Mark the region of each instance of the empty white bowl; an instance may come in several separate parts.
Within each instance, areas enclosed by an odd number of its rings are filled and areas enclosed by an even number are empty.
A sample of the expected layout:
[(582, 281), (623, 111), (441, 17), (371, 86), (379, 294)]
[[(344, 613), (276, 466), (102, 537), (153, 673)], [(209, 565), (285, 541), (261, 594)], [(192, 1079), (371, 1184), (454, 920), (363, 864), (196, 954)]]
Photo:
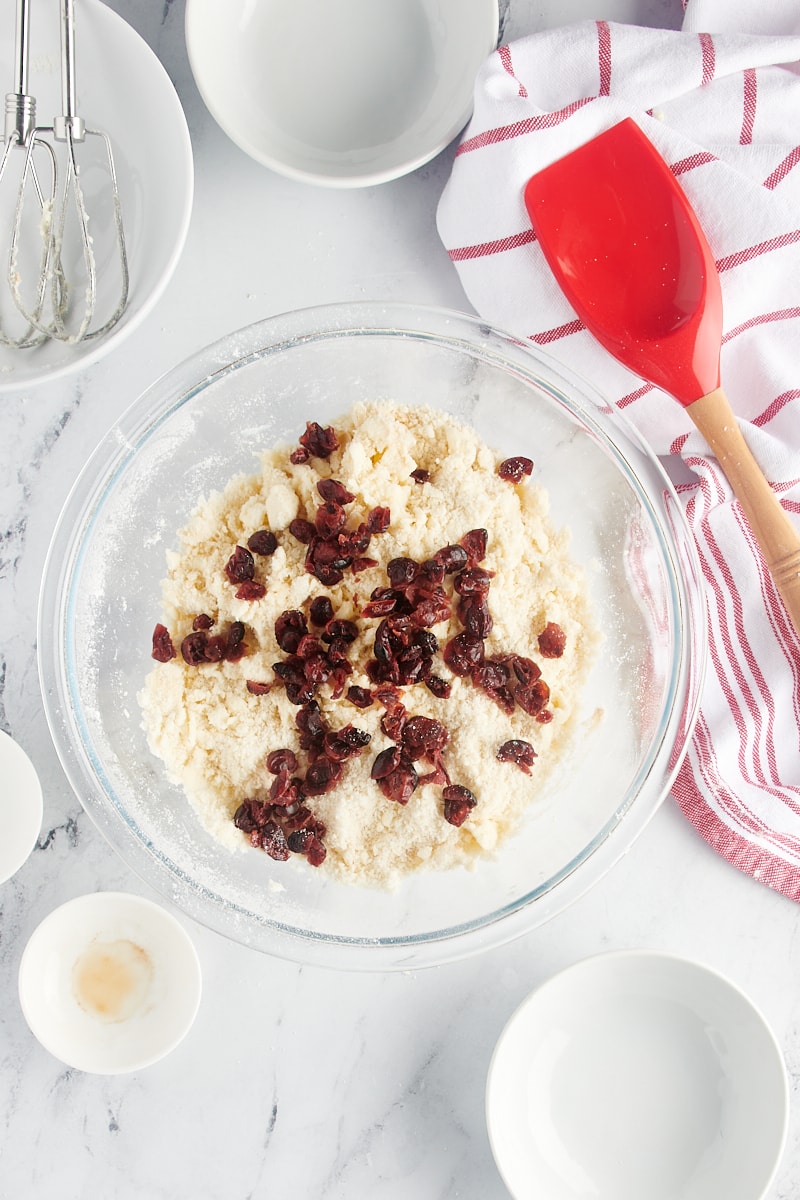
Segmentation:
[(326, 186), (351, 187), (381, 183), (404, 174), (430, 160), (456, 137), (472, 114), (474, 80), (479, 67), (498, 42), (498, 0), (336, 0), (263, 0), (255, 4), (247, 0), (187, 0), (185, 27), (190, 64), (202, 98), (219, 125), (236, 144), (257, 161), (288, 177)]
[(182, 925), (164, 909), (146, 898), (126, 893), (97, 892), (80, 896), (52, 911), (35, 930), (24, 951), (19, 970), (19, 998), (28, 1026), (43, 1046), (64, 1063), (79, 1070), (101, 1074), (120, 1074), (141, 1069), (164, 1057), (185, 1037), (200, 1007), (201, 971), (194, 945)]
[(35, 768), (21, 747), (8, 735), (0, 730), (0, 777), (3, 781), (0, 790), (0, 885), (10, 879), (24, 863), (34, 848), (41, 829), (43, 810), (42, 790)]
[(657, 953), (625, 951), (582, 960), (546, 982), (521, 1005), (505, 1028), (492, 1058), (487, 1085), (487, 1117), (492, 1148), (498, 1167), (515, 1200), (645, 1200), (762, 1200), (774, 1179), (786, 1140), (789, 1104), (786, 1072), (780, 1048), (761, 1014), (732, 982), (696, 962)]

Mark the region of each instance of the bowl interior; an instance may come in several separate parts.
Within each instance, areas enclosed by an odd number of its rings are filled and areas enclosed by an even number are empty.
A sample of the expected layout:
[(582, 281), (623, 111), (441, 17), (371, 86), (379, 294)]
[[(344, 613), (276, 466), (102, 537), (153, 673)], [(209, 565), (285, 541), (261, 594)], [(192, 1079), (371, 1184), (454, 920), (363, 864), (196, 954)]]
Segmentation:
[(480, 65), (497, 43), (498, 11), (496, 0), (471, 0), (469, 19), (464, 19), (463, 0), (410, 0), (377, 8), (371, 0), (342, 0), (334, 6), (323, 0), (297, 0), (289, 6), (273, 0), (254, 5), (242, 0), (232, 0), (223, 9), (213, 0), (187, 0), (186, 41), (192, 70), (204, 101), (224, 132), (253, 158), (289, 176), (331, 186), (365, 185), (393, 178), (432, 158), (458, 134), (471, 113), (474, 78)]
[[(40, 617), (41, 672), (48, 716), (60, 756), (85, 807), (131, 865), (194, 916), (247, 944), (292, 957), (385, 966), (437, 960), (509, 936), (542, 921), (590, 884), (627, 847), (663, 797), (689, 733), (697, 697), (701, 620), (692, 547), (676, 501), (655, 461), (633, 441), (618, 418), (517, 343), (457, 314), (333, 308), (277, 318), (231, 336), (165, 377), (129, 411), (99, 447), (64, 509), (45, 574)], [(279, 441), (294, 442), (308, 419), (330, 424), (357, 399), (383, 398), (440, 408), (469, 423), (500, 453), (530, 455), (550, 496), (554, 524), (571, 527), (573, 555), (584, 564), (604, 643), (585, 696), (581, 734), (519, 834), (475, 870), (417, 875), (392, 894), (345, 887), (312, 870), (295, 870), (255, 852), (231, 854), (204, 833), (180, 789), (169, 784), (144, 741), (137, 695), (151, 666), (149, 654), (167, 551), (196, 502), (236, 473), (255, 471), (257, 452)]]

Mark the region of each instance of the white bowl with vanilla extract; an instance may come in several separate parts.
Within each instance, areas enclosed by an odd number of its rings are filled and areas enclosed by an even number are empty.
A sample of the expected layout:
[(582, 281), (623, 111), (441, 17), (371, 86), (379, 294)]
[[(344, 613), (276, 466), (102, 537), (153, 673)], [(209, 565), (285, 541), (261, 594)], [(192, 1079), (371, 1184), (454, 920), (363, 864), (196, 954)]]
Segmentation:
[(195, 947), (181, 923), (158, 904), (137, 895), (114, 892), (98, 892), (77, 897), (51, 912), (36, 928), (23, 953), (19, 971), (19, 996), (25, 1020), (40, 1043), (57, 1058), (77, 1070), (100, 1074), (117, 1074), (139, 1070), (163, 1058), (183, 1039), (195, 1019), (201, 996), (201, 970)]

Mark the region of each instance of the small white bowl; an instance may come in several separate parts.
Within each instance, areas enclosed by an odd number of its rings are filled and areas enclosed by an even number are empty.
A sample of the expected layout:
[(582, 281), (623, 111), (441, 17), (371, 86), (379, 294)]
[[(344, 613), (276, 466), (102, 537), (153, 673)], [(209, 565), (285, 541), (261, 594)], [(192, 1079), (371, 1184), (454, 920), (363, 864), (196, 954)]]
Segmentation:
[(498, 1168), (515, 1200), (575, 1200), (588, 1196), (601, 1200), (762, 1200), (774, 1179), (786, 1141), (789, 1106), (787, 1077), (781, 1050), (761, 1014), (733, 983), (700, 964), (664, 954), (627, 951), (584, 959), (547, 981), (516, 1010), (500, 1038), (490, 1066), (486, 1095), (489, 1136)]
[(2, 782), (0, 789), (0, 885), (10, 879), (29, 857), (40, 833), (43, 813), (43, 798), (38, 776), (29, 758), (10, 736), (0, 730), (0, 778)]
[(34, 931), (23, 954), (19, 971), (19, 993), (23, 1014), (34, 1035), (49, 1052), (69, 1066), (87, 1072), (112, 1075), (139, 1070), (159, 1060), (176, 1047), (190, 1029), (198, 1010), (201, 993), (201, 969), (194, 946), (182, 925), (159, 905), (139, 896), (123, 893), (101, 892), (79, 896), (51, 912)]
[(475, 73), (497, 44), (499, 21), (497, 0), (295, 0), (225, 0), (186, 0), (185, 31), (190, 64), (201, 96), (218, 124), (237, 145), (257, 161), (291, 178), (330, 187), (355, 187), (381, 183), (401, 176), (430, 160), (456, 137), (471, 116)]

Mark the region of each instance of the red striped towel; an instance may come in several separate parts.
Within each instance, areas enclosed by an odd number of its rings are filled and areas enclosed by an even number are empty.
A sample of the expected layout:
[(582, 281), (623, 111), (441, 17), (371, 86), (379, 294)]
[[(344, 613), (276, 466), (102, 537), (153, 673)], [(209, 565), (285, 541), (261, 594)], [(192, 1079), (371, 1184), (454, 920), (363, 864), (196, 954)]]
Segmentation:
[(710, 661), (696, 732), (673, 789), (674, 798), (701, 835), (733, 864), (788, 896), (800, 901), (800, 647), (757, 548), (718, 465), (680, 406), (611, 359), (576, 320), (535, 244), (523, 204), (523, 187), (530, 175), (625, 117), (634, 117), (669, 163), (700, 217), (720, 269), (724, 304), (723, 385), (757, 459), (789, 513), (800, 513), (800, 14), (796, 0), (690, 0), (681, 32), (590, 21), (543, 32), (502, 47), (489, 58), (477, 79), (474, 114), (460, 144), (437, 213), (439, 233), (475, 309), (487, 321), (525, 337), (590, 378), (617, 402), (659, 455), (680, 455), (696, 477), (678, 488), (698, 546), (709, 602)]

